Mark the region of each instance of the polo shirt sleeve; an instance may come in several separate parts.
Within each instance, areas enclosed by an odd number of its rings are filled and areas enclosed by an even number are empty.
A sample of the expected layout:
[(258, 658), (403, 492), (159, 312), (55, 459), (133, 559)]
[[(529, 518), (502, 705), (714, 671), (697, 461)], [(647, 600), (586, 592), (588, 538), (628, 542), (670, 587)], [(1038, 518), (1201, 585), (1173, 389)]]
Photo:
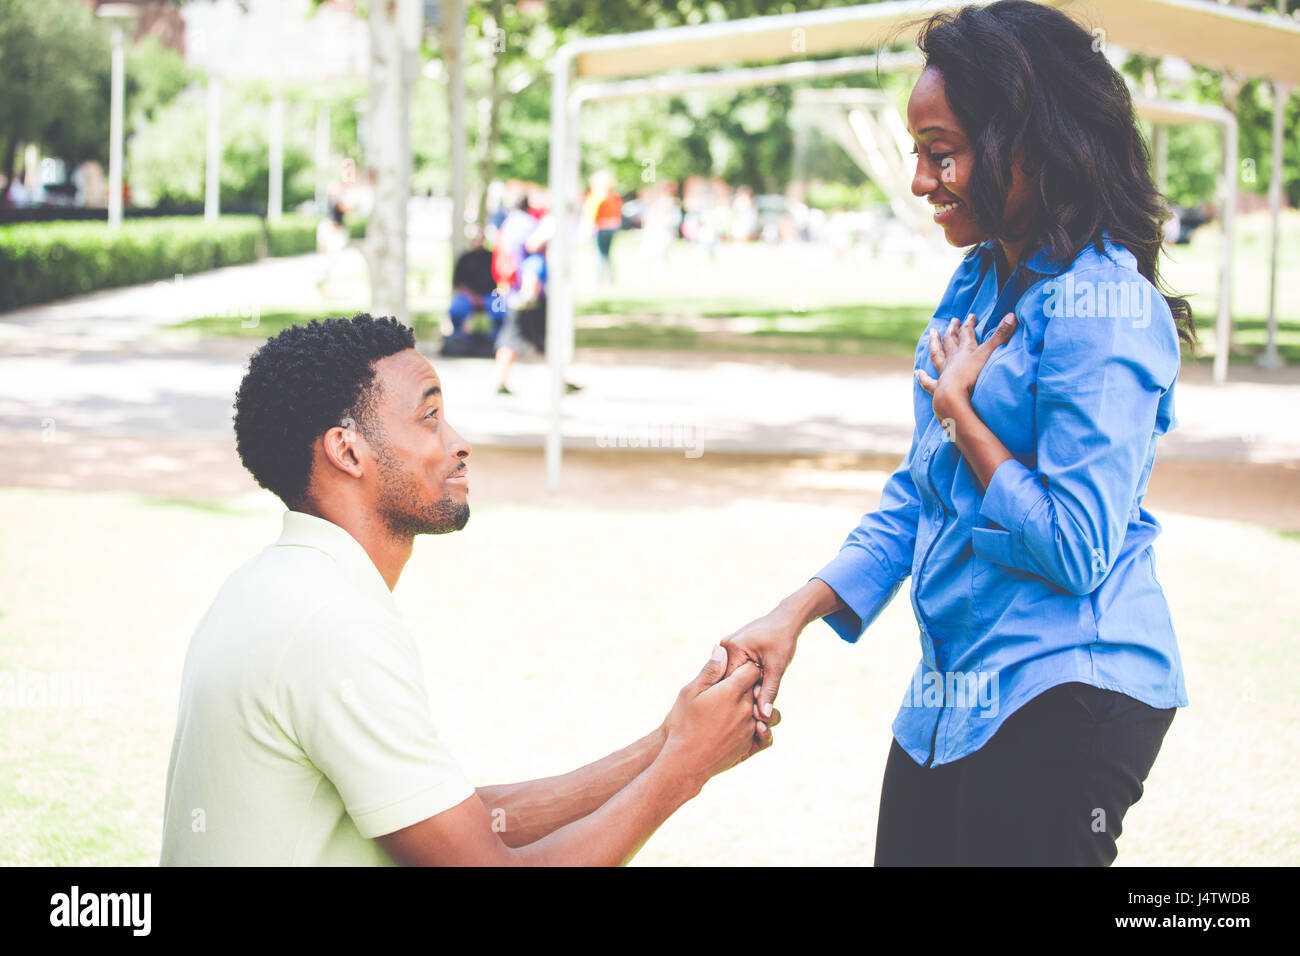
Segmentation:
[(1088, 315), (1065, 315), (1044, 305), (1043, 295), (1034, 300), (1047, 318), (1035, 389), (1036, 467), (1032, 469), (1013, 457), (1001, 463), (991, 478), (977, 513), (996, 526), (973, 528), (972, 547), (978, 557), (1041, 577), (1069, 593), (1086, 596), (1100, 586), (1121, 551), (1131, 510), (1155, 436), (1158, 405), (1177, 377), (1180, 361), (1177, 332), (1167, 305), (1156, 289), (1127, 269), (1087, 269), (1075, 275), (1069, 290), (1093, 295), (1095, 302), (1124, 285), (1139, 287), (1146, 298), (1142, 309), (1090, 310)]
[(447, 749), (434, 726), (417, 647), (398, 619), (361, 619), (338, 606), (317, 612), (288, 650), (279, 671), (279, 690), (290, 732), (312, 764), (332, 782), (361, 836), (371, 839), (407, 827), (456, 806), (475, 792), (457, 761)]

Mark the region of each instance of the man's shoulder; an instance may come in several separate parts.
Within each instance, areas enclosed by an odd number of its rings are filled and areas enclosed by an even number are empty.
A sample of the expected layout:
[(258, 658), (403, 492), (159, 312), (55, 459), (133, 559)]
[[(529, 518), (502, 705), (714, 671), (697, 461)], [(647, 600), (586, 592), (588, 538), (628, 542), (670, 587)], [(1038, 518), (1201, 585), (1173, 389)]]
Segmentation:
[(340, 599), (353, 590), (345, 576), (329, 556), (313, 548), (268, 546), (242, 564), (229, 575), (214, 600), (214, 606), (263, 618), (275, 618), (281, 627), (286, 619), (307, 617), (322, 604)]
[(375, 670), (405, 675), (422, 673), (418, 647), (404, 621), (396, 614), (354, 592), (349, 594), (339, 593), (303, 612), (294, 636), (285, 646), (279, 670), (282, 676), (331, 674), (341, 676), (362, 671)]
[(240, 565), (221, 586), (195, 632), (195, 641), (212, 641), (230, 650), (246, 647), (267, 648), (293, 642), (322, 650), (333, 644), (346, 645), (350, 635), (369, 633), (400, 634), (404, 626), (400, 618), (360, 589), (329, 556), (313, 548), (269, 546)]

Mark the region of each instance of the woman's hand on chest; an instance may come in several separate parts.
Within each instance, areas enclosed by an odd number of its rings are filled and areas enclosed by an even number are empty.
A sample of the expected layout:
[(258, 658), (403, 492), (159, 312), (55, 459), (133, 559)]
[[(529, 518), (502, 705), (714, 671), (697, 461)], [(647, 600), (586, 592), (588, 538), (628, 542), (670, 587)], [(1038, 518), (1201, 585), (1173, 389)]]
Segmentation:
[(940, 377), (936, 380), (922, 369), (917, 369), (915, 374), (923, 389), (931, 395), (935, 416), (941, 420), (950, 417), (959, 409), (969, 406), (973, 390), (980, 373), (994, 350), (1009, 341), (1016, 328), (1016, 316), (1009, 312), (994, 331), (980, 344), (975, 339), (975, 315), (969, 316), (964, 324), (953, 318), (943, 335), (932, 329), (929, 336), (930, 357)]

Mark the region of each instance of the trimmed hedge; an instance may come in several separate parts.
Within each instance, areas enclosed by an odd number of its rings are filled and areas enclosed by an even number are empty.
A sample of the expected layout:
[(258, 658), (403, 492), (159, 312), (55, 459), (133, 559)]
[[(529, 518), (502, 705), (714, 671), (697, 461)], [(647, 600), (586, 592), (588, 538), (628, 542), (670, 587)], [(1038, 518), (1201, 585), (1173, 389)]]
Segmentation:
[(267, 237), (267, 255), (274, 257), (294, 255), (316, 251), (318, 219), (308, 216), (283, 216), (278, 224), (266, 223)]
[(316, 219), (303, 216), (287, 216), (273, 226), (254, 216), (224, 216), (211, 226), (200, 217), (171, 217), (125, 221), (118, 233), (110, 232), (104, 222), (25, 223), (0, 227), (0, 311), (104, 289), (172, 278), (176, 273), (191, 274), (220, 267), (252, 262), (264, 255), (281, 256), (312, 252), (316, 247)]

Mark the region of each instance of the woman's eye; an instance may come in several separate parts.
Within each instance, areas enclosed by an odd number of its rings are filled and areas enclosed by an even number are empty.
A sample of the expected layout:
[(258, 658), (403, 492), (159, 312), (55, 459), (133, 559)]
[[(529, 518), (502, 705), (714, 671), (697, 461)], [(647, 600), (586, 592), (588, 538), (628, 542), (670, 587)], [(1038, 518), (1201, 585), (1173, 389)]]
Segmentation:
[[(934, 162), (941, 165), (954, 154), (950, 153), (928, 153), (927, 156)], [(918, 148), (914, 145), (910, 151), (913, 156), (920, 156)]]
[(431, 408), (429, 412), (425, 415), (426, 419), (431, 418), (436, 416), (437, 412), (437, 408)]

